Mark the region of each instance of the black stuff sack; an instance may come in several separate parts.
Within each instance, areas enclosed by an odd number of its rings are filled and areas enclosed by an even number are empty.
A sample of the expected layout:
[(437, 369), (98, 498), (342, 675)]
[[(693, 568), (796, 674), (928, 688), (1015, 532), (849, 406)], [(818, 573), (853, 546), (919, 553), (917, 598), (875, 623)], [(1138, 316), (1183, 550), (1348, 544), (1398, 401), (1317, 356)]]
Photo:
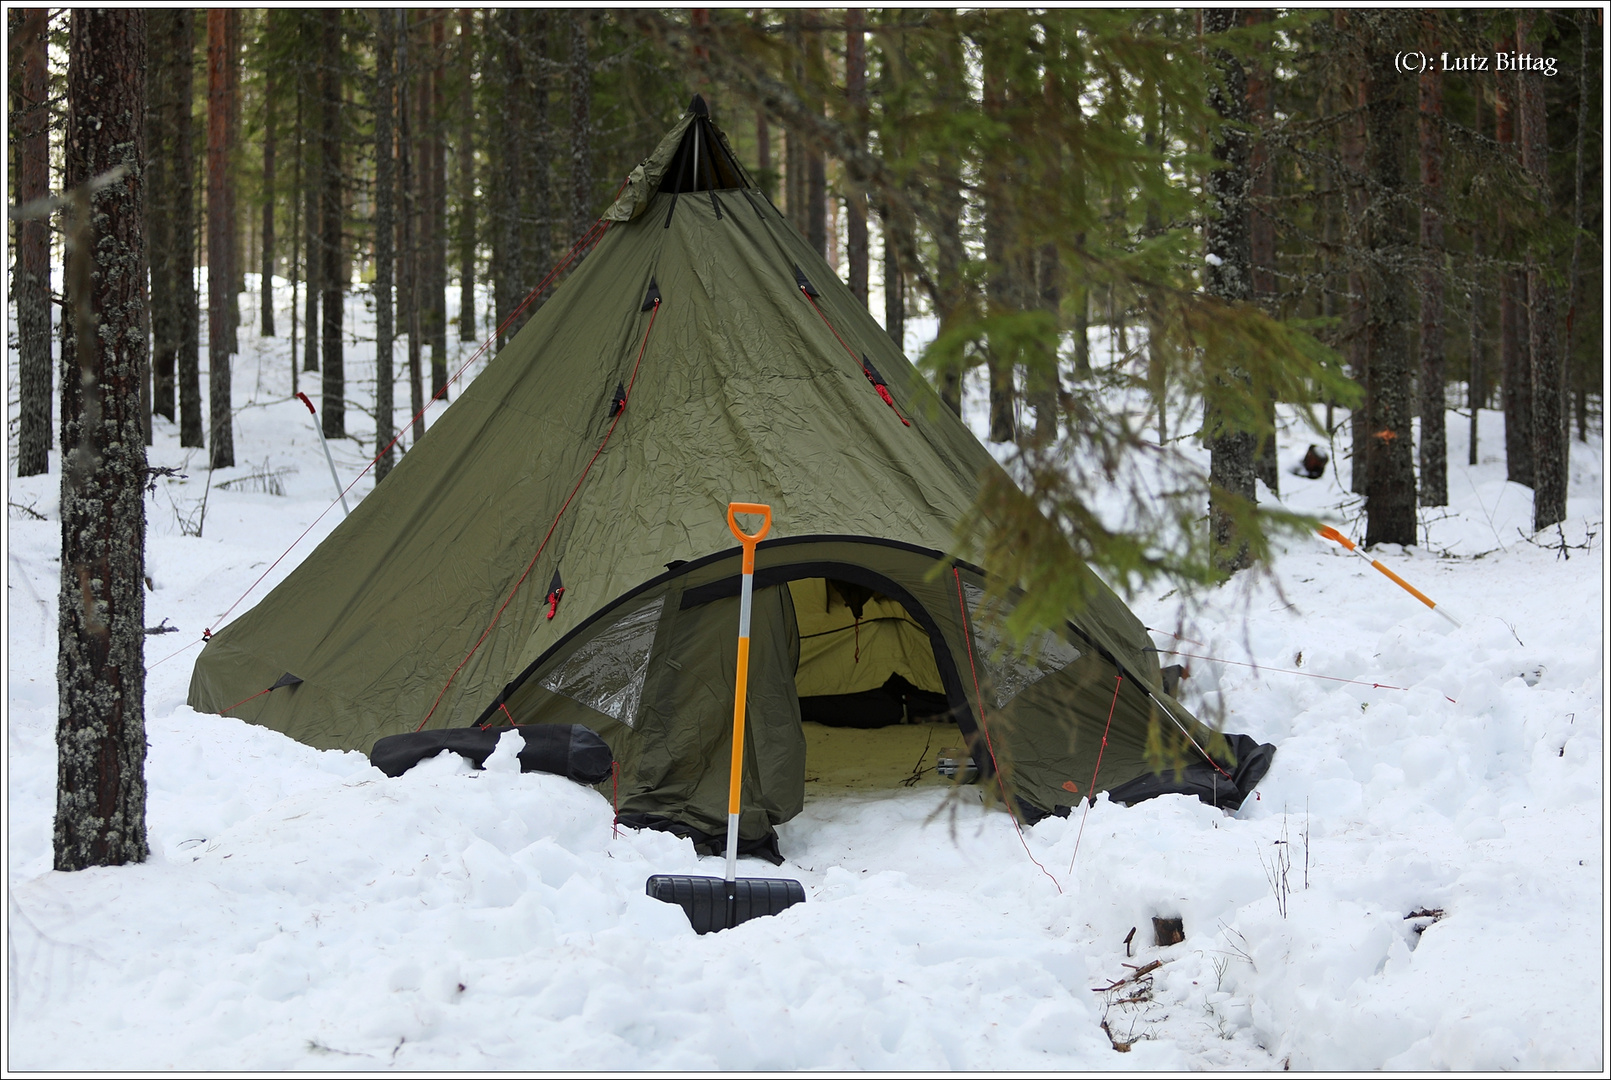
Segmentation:
[(453, 750), (481, 769), (505, 731), (518, 731), (525, 744), (518, 756), (522, 772), (543, 772), (564, 776), (580, 784), (593, 785), (611, 776), (614, 756), (605, 741), (591, 729), (581, 725), (538, 725), (515, 728), (458, 728), (415, 732), (383, 737), (375, 743), (369, 756), (372, 764), (390, 777), (397, 777), (421, 761), (434, 757), (443, 750)]

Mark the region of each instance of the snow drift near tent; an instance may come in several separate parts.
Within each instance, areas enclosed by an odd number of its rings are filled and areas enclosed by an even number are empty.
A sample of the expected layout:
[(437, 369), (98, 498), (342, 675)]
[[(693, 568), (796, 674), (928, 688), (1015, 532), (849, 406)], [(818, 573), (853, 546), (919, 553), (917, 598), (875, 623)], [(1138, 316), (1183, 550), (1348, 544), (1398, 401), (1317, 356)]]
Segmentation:
[[(831, 271), (766, 199), (696, 100), (603, 216), (609, 227), (588, 258), (349, 518), (257, 606), (213, 636), (196, 662), (188, 701), (199, 710), (235, 714), (321, 748), (366, 749), (383, 736), (472, 725), (581, 724), (598, 732), (615, 756), (621, 818), (710, 839), (724, 830), (739, 574), (724, 509), (732, 498), (761, 499), (775, 507), (775, 533), (758, 548), (741, 842), (774, 846), (774, 826), (800, 812), (805, 795), (803, 714), (855, 726), (880, 709), (886, 722), (942, 719), (1026, 820), (1057, 813), (1102, 790), (1128, 789), (1135, 798), (1178, 790), (1234, 809), (1262, 777), (1274, 748), (1240, 744), (1217, 763), (1204, 754), (1211, 733), (1164, 689), (1156, 653), (1140, 622), (1096, 576), (1063, 630), (1016, 649), (998, 634), (1012, 601), (987, 601), (987, 571), (947, 552), (987, 470), (1000, 469)], [(1188, 772), (1153, 777), (1145, 747), (1159, 732), (1188, 755)], [(286, 671), (302, 681), (264, 693)]]

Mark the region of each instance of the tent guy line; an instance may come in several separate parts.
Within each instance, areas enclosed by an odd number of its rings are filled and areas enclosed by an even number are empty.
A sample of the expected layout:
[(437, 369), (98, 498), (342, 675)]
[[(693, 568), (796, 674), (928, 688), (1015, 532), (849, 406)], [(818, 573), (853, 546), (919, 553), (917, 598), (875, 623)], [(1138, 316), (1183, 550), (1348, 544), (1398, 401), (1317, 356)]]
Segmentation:
[[(1110, 707), (1097, 758), (1088, 790), (1094, 792), (1101, 762), (1102, 752), (1106, 747), (1114, 709), (1117, 704), (1119, 691), (1124, 678), (1120, 673), (1116, 678), (1114, 694)], [(1082, 838), (1084, 829), (1094, 798), (1086, 800), (1070, 861), (1068, 872), (1072, 874)]]
[[(1004, 804), (1010, 809), (1013, 804), (997, 761), (987, 722), (983, 696), (980, 692), (973, 637), (959, 569), (953, 566), (953, 574), (957, 588), (960, 616), (967, 645), (969, 664), (976, 697), (979, 703), (979, 726), (984, 735), (992, 766)], [(1010, 813), (1014, 828), (1027, 856), (1053, 883), (1059, 894), (1063, 894), (1061, 884), (1031, 852), (1023, 833), (1018, 813)], [(1106, 746), (1106, 734), (1101, 745)], [(1111, 709), (1108, 720), (1111, 725)], [(1115, 704), (1117, 699), (1117, 688), (1115, 694)], [(1098, 767), (1101, 760), (1098, 753)]]
[[(597, 449), (582, 470), (565, 502), (561, 506), (537, 550), (485, 629), (462, 661), (454, 669), (416, 730), (421, 731), (430, 720), (453, 681), (490, 634), (545, 550), (559, 522), (581, 488), (593, 466), (608, 444), (625, 411), (626, 403), (630, 398), (662, 301), (657, 288), (651, 280), (650, 291), (644, 305), (650, 310), (650, 317), (634, 366), (618, 408), (612, 410), (611, 423)], [(558, 603), (557, 596), (551, 590), (552, 604), (549, 615), (550, 620)]]
[[(1167, 649), (1170, 654), (1190, 658), (1251, 668), (1256, 671), (1269, 671), (1374, 688), (1407, 691), (1413, 688), (1370, 681), (1350, 679), (1294, 669), (1287, 669), (1247, 662), (1241, 662), (1207, 655), (1187, 653), (1174, 649)], [(1458, 705), (1455, 698), (1443, 694), (1446, 700)]]
[(839, 332), (816, 301), (818, 293), (797, 265), (794, 269), (799, 290), (839, 343), (861, 368), (863, 374), (881, 398), (893, 411), (904, 426), (910, 427), (911, 423), (902, 413), (893, 398), (885, 382), (864, 354), (858, 355)]
[[(435, 393), (409, 422), (401, 427), (388, 445), (374, 456), (346, 487), (340, 490), (337, 500), (330, 503), (230, 606), (199, 637), (152, 664), (150, 668), (157, 667), (194, 647), (210, 640), (215, 626), (221, 629), (223, 622), (234, 610), (314, 528), (339, 503), (345, 508), (345, 497), (401, 439), (404, 432), (437, 402), (450, 384), (458, 383), (464, 374), (489, 348), (507, 328), (578, 256), (597, 244), (612, 223), (601, 218), (575, 242), (567, 253), (497, 328)], [(616, 195), (626, 186), (625, 180)]]

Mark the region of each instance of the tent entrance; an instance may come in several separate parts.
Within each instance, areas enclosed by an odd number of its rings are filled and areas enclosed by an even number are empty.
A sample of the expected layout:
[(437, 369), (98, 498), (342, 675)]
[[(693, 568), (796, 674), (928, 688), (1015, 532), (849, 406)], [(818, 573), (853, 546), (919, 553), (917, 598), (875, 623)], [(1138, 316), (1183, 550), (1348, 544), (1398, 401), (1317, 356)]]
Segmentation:
[(806, 742), (806, 793), (836, 789), (882, 788), (933, 780), (935, 761), (944, 751), (955, 757), (964, 742), (947, 700), (929, 632), (901, 602), (862, 584), (827, 577), (797, 579), (787, 583), (798, 629), (799, 659), (794, 680)]

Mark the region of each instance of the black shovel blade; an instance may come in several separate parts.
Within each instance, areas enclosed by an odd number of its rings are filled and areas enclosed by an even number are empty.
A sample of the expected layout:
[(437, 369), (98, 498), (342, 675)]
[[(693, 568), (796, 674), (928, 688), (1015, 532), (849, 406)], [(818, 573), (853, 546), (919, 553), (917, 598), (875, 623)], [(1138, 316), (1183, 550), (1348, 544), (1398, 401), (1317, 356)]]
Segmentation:
[(678, 904), (683, 908), (696, 932), (702, 934), (727, 929), (753, 918), (774, 915), (806, 899), (803, 887), (799, 881), (786, 879), (739, 878), (732, 882), (713, 877), (657, 874), (647, 879), (646, 890), (648, 895), (663, 902)]

